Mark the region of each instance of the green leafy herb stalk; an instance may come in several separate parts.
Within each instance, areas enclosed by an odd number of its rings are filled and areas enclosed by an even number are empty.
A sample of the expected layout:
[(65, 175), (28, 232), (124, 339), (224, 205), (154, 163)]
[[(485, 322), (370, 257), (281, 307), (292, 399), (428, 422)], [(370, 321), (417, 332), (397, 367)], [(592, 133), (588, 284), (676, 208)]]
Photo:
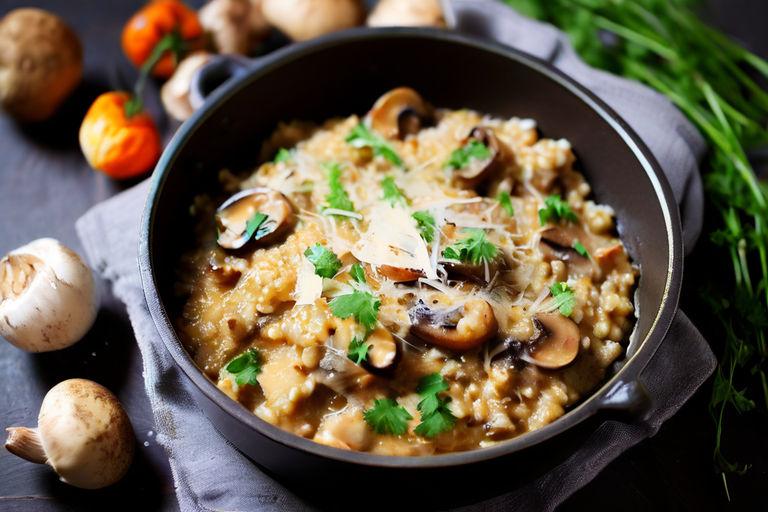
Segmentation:
[(755, 408), (758, 401), (768, 408), (768, 386), (766, 375), (768, 312), (768, 186), (758, 181), (748, 158), (748, 150), (768, 143), (768, 93), (759, 86), (756, 77), (768, 78), (768, 64), (701, 21), (689, 8), (698, 2), (691, 0), (505, 0), (507, 4), (530, 16), (553, 23), (567, 33), (579, 54), (590, 64), (649, 85), (667, 96), (693, 122), (708, 141), (710, 150), (703, 172), (707, 214), (717, 224), (708, 236), (725, 260), (731, 262), (732, 274), (729, 280), (720, 271), (701, 295), (722, 328), (723, 346), (714, 380), (709, 408), (716, 426), (714, 459), (725, 483), (725, 472), (745, 470), (745, 466), (729, 462), (724, 455), (722, 445), (728, 411), (744, 412)]

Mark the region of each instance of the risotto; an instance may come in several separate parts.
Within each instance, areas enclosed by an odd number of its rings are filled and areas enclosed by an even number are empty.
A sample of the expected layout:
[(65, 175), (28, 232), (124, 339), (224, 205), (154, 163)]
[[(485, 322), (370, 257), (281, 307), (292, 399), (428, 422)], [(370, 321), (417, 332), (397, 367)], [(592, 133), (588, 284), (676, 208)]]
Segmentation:
[(185, 301), (177, 323), (181, 339), (199, 367), (222, 391), (267, 422), (314, 441), (339, 448), (394, 455), (428, 455), (486, 447), (539, 428), (555, 420), (603, 379), (608, 366), (621, 355), (634, 318), (631, 298), (637, 274), (616, 234), (612, 208), (592, 202), (588, 182), (573, 168), (574, 158), (569, 141), (539, 138), (533, 119), (500, 119), (469, 110), (434, 109), (412, 89), (402, 87), (381, 96), (366, 115), (329, 120), (320, 125), (296, 121), (280, 124), (261, 149), (261, 164), (250, 176), (237, 176), (225, 169), (219, 173), (224, 195), (199, 195), (190, 209), (197, 226), (197, 247), (183, 256), (176, 288)]

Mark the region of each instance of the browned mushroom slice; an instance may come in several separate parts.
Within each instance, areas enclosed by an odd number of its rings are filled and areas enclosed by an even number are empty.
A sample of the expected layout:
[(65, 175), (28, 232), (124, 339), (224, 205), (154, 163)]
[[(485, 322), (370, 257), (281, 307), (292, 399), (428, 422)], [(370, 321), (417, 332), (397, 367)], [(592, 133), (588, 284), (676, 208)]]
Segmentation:
[(590, 259), (580, 254), (574, 247), (575, 242), (587, 241), (587, 234), (578, 228), (571, 226), (554, 226), (546, 229), (541, 232), (541, 239), (539, 245), (539, 249), (545, 261), (560, 260), (564, 261), (573, 272), (580, 275), (590, 275), (594, 270), (593, 265)]
[(413, 89), (406, 87), (398, 87), (381, 96), (375, 103), (369, 113), (371, 128), (385, 137), (403, 140), (407, 135), (417, 133), (432, 114), (430, 106), (424, 102), (420, 95)]
[(293, 222), (293, 209), (289, 201), (278, 191), (268, 188), (255, 188), (242, 191), (232, 196), (219, 207), (216, 214), (216, 222), (219, 234), (217, 240), (220, 246), (227, 249), (239, 249), (243, 247), (252, 239), (262, 245), (266, 245), (272, 242), (290, 227)]
[(448, 307), (443, 306), (429, 305), (420, 300), (409, 312), (411, 323), (411, 333), (425, 341), (449, 349), (459, 351), (465, 351), (478, 346), (496, 335), (498, 328), (498, 324), (492, 308), (488, 302), (478, 299), (471, 299), (461, 305)]
[(481, 143), (492, 152), (487, 158), (481, 159), (470, 158), (467, 165), (454, 171), (457, 180), (464, 186), (470, 188), (475, 187), (481, 183), (494, 176), (502, 167), (502, 150), (501, 145), (491, 129), (481, 126), (477, 126), (471, 130), (464, 144), (470, 144), (473, 140)]
[(362, 362), (362, 366), (371, 373), (389, 375), (394, 371), (400, 356), (399, 345), (388, 330), (384, 328), (377, 328), (367, 337), (366, 342), (369, 346), (366, 360)]
[(420, 277), (424, 277), (424, 272), (414, 269), (396, 267), (388, 265), (379, 265), (377, 273), (395, 282), (411, 282), (416, 280)]
[(540, 328), (540, 336), (530, 344), (528, 349), (521, 354), (521, 358), (525, 361), (545, 369), (556, 369), (568, 365), (576, 358), (579, 348), (580, 331), (577, 324), (567, 317), (555, 312), (551, 313), (539, 313), (534, 317)]
[(449, 276), (454, 279), (470, 281), (482, 285), (486, 285), (490, 283), (498, 273), (508, 269), (508, 265), (503, 255), (500, 253), (494, 258), (487, 263), (487, 274), (485, 263), (475, 265), (465, 262), (461, 262), (454, 260), (448, 260), (442, 263)]

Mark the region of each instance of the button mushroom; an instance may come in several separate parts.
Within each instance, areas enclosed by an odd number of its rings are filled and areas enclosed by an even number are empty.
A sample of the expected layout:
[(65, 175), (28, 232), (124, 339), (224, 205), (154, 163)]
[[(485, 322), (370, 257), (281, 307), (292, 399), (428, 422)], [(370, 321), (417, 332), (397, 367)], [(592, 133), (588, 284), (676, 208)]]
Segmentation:
[(545, 261), (561, 260), (565, 262), (571, 271), (579, 275), (585, 276), (590, 275), (593, 271), (593, 264), (590, 259), (582, 255), (574, 247), (574, 243), (583, 241), (588, 244), (589, 237), (583, 230), (575, 226), (570, 225), (566, 226), (556, 226), (550, 227), (542, 231), (539, 245), (539, 249)]
[(253, 239), (261, 245), (267, 245), (273, 242), (293, 224), (293, 209), (289, 201), (278, 191), (267, 188), (254, 188), (241, 191), (231, 197), (220, 206), (216, 214), (216, 222), (219, 233), (217, 241), (220, 246), (227, 249), (240, 249)]
[(200, 51), (191, 54), (184, 58), (178, 65), (172, 76), (161, 88), (161, 98), (163, 106), (170, 116), (179, 121), (183, 121), (189, 118), (195, 110), (191, 105), (190, 98), (190, 90), (192, 81), (195, 73), (207, 63), (214, 56), (207, 52)]
[(294, 40), (299, 41), (308, 39), (328, 33), (362, 24), (365, 12), (363, 4), (360, 0), (262, 0), (262, 11), (266, 20)]
[(76, 253), (56, 240), (45, 238), (36, 240), (7, 254), (0, 262), (0, 333), (6, 340), (20, 348), (32, 352), (44, 352), (65, 348), (79, 341), (91, 327), (96, 317), (99, 304), (97, 290), (90, 269)]
[(36, 122), (49, 118), (77, 86), (82, 76), (82, 47), (76, 34), (61, 18), (41, 9), (24, 8), (12, 10), (0, 22), (0, 100), (6, 112), (21, 122)]
[(382, 95), (374, 104), (368, 115), (373, 129), (380, 134), (391, 139), (396, 138), (402, 140), (409, 134), (416, 134), (422, 126), (428, 123), (432, 116), (432, 109), (421, 97), (416, 91), (408, 87), (398, 87)]
[(442, 28), (446, 26), (441, 5), (439, 0), (379, 0), (367, 20), (367, 25), (373, 27), (398, 26), (429, 26)]
[(573, 320), (558, 313), (551, 313), (538, 313), (535, 317), (535, 321), (539, 329), (539, 335), (519, 357), (525, 361), (545, 369), (557, 369), (569, 364), (578, 356), (580, 333), (578, 326)]
[(399, 359), (400, 354), (399, 345), (387, 329), (379, 327), (370, 333), (365, 342), (369, 346), (367, 354), (367, 359), (362, 362), (362, 366), (371, 373), (389, 375), (393, 372)]
[(479, 142), (489, 149), (491, 154), (488, 157), (481, 159), (470, 158), (465, 166), (454, 170), (454, 175), (458, 182), (464, 187), (469, 188), (473, 188), (492, 177), (502, 168), (502, 148), (501, 144), (490, 128), (479, 126), (472, 128), (464, 143), (465, 145), (475, 141)]
[(9, 434), (4, 447), (12, 453), (31, 462), (50, 465), (65, 483), (84, 489), (99, 489), (119, 481), (129, 469), (134, 455), (134, 434), (129, 419), (116, 397), (109, 390), (94, 382), (83, 379), (70, 379), (57, 384), (46, 394), (40, 410), (37, 428), (15, 427), (6, 429)]
[(211, 0), (199, 10), (198, 15), (199, 22), (211, 39), (218, 53), (248, 55), (256, 43), (266, 37), (269, 29), (261, 9), (261, 0)]
[(498, 324), (492, 308), (488, 302), (478, 299), (471, 299), (458, 306), (444, 306), (437, 304), (427, 305), (421, 300), (408, 311), (411, 322), (411, 333), (427, 342), (456, 351), (465, 351), (478, 346), (496, 335), (498, 328)]

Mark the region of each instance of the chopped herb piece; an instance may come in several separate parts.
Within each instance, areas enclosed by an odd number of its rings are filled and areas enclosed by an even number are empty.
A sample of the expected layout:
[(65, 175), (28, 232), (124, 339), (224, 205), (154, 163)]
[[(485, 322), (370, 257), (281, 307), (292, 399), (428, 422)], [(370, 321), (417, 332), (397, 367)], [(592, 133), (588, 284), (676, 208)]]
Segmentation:
[(471, 159), (479, 160), (483, 160), (492, 156), (493, 152), (481, 142), (476, 140), (471, 140), (468, 143), (453, 151), (443, 167), (450, 167), (456, 170), (464, 168), (469, 164)]
[(402, 166), (402, 161), (392, 148), (387, 141), (380, 136), (374, 133), (361, 121), (356, 127), (352, 129), (345, 141), (353, 147), (358, 148), (370, 147), (373, 151), (373, 156), (381, 156), (397, 166)]
[(360, 264), (356, 263), (352, 265), (350, 272), (351, 275), (356, 282), (363, 283), (367, 283), (364, 270)]
[(412, 216), (417, 222), (421, 237), (428, 243), (430, 243), (434, 240), (434, 236), (436, 229), (436, 225), (434, 217), (427, 211), (417, 211), (412, 214)]
[(257, 377), (261, 372), (262, 359), (260, 353), (254, 349), (250, 349), (245, 352), (231, 361), (226, 367), (226, 371), (234, 375), (236, 384), (240, 386), (247, 384), (254, 386), (258, 384)]
[(373, 408), (364, 411), (364, 419), (374, 430), (378, 434), (385, 434), (400, 435), (406, 433), (408, 422), (412, 417), (405, 408), (399, 405), (395, 400), (388, 398), (375, 400)]
[(292, 157), (292, 155), (290, 151), (286, 149), (281, 147), (277, 152), (277, 153), (274, 159), (274, 163), (285, 162), (289, 161)]
[(554, 307), (558, 309), (563, 316), (570, 316), (575, 303), (575, 296), (573, 290), (564, 282), (559, 282), (549, 287), (554, 300)]
[(368, 292), (356, 290), (349, 294), (339, 296), (330, 301), (329, 305), (333, 314), (338, 317), (344, 319), (353, 316), (357, 322), (364, 325), (368, 330), (372, 330), (376, 324), (378, 310), (381, 302)]
[(408, 204), (408, 200), (394, 182), (393, 178), (388, 176), (381, 180), (380, 184), (382, 188), (382, 200), (389, 201), (390, 205), (393, 207), (399, 204), (401, 205)]
[(417, 392), (422, 398), (417, 407), (421, 414), (421, 422), (415, 429), (416, 434), (424, 437), (431, 438), (442, 432), (449, 430), (455, 425), (457, 419), (450, 410), (448, 406), (452, 398), (448, 397), (439, 397), (438, 393), (449, 390), (449, 386), (442, 376), (438, 373), (433, 373), (422, 378), (419, 383), (417, 388)]
[(328, 208), (347, 211), (354, 212), (354, 206), (347, 193), (343, 187), (340, 179), (342, 171), (341, 165), (336, 163), (327, 163), (322, 165), (326, 170), (326, 175), (330, 189), (330, 193), (325, 198), (328, 204)]
[(577, 215), (571, 210), (567, 202), (562, 200), (559, 195), (550, 195), (545, 200), (545, 207), (539, 210), (539, 216), (542, 227), (550, 220), (553, 220), (557, 222), (564, 220), (575, 222), (579, 220)]
[(500, 192), (496, 199), (500, 202), (502, 207), (510, 216), (514, 216), (514, 209), (511, 203), (511, 199), (509, 193), (505, 192)]
[(442, 252), (445, 258), (458, 260), (464, 262), (470, 262), (475, 265), (477, 265), (485, 261), (491, 261), (498, 253), (498, 249), (491, 243), (486, 241), (486, 232), (478, 228), (466, 228), (461, 231), (469, 234), (469, 236), (456, 242), (453, 246), (447, 248)]
[(333, 278), (341, 267), (341, 262), (336, 255), (318, 242), (314, 247), (307, 248), (304, 254), (307, 258), (315, 267), (315, 274), (325, 278)]
[(584, 257), (589, 259), (591, 257), (589, 253), (585, 247), (577, 240), (573, 243), (572, 247), (577, 251), (577, 253)]
[(357, 364), (367, 360), (368, 352), (370, 345), (366, 344), (364, 340), (358, 341), (357, 337), (353, 337), (353, 338), (349, 345), (348, 350), (348, 358)]
[(261, 238), (270, 231), (269, 226), (266, 221), (269, 217), (267, 215), (257, 211), (253, 215), (246, 223), (246, 236), (248, 241), (255, 235), (255, 239)]

